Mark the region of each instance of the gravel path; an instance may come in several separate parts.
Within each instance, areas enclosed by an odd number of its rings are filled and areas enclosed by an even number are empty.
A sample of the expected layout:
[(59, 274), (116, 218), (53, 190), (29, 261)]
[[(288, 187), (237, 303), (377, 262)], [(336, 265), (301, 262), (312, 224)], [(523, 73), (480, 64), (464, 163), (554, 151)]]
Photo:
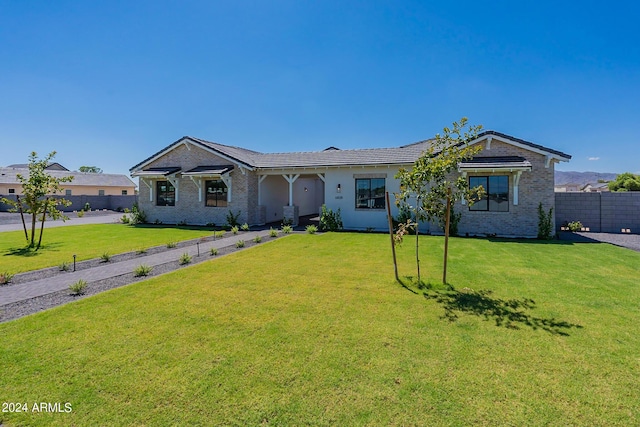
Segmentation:
[(560, 240), (584, 243), (608, 243), (640, 252), (640, 235), (638, 234), (597, 233), (595, 232), (560, 232), (559, 234)]

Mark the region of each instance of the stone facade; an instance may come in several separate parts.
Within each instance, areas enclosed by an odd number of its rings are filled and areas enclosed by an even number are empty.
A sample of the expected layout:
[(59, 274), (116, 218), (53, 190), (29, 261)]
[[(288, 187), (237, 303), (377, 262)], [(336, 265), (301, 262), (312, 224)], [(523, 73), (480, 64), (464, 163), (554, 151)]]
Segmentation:
[(545, 168), (546, 156), (532, 151), (499, 141), (493, 140), (488, 150), (485, 142), (480, 142), (484, 148), (477, 156), (482, 157), (507, 156), (518, 156), (523, 157), (531, 163), (532, 167), (531, 171), (523, 171), (519, 183), (519, 198), (518, 205), (514, 205), (514, 186), (515, 172), (498, 171), (494, 173), (469, 173), (468, 177), (475, 176), (507, 175), (509, 179), (509, 212), (471, 211), (468, 205), (456, 204), (455, 211), (462, 214), (458, 230), (460, 235), (493, 235), (511, 237), (536, 237), (538, 232), (538, 206), (541, 202), (545, 213), (555, 206), (554, 183), (554, 163), (550, 162), (549, 166)]
[[(184, 177), (178, 178), (177, 199), (174, 206), (157, 206), (155, 198), (155, 184), (157, 180), (141, 179), (139, 194), (139, 206), (145, 213), (149, 222), (159, 222), (171, 224), (182, 223), (197, 225), (204, 225), (210, 223), (217, 225), (223, 225), (227, 223), (227, 216), (230, 211), (236, 214), (240, 212), (238, 222), (252, 225), (259, 222), (259, 210), (257, 204), (257, 174), (253, 171), (236, 167), (229, 174), (232, 180), (231, 190), (231, 200), (226, 207), (205, 207), (204, 192), (202, 200), (199, 199), (199, 191), (197, 186), (190, 177)], [(157, 167), (180, 167), (184, 171), (205, 165), (228, 165), (230, 162), (196, 146), (182, 144), (169, 151), (163, 156), (148, 164), (148, 168)], [(147, 184), (153, 185), (154, 197), (150, 198), (150, 189)]]

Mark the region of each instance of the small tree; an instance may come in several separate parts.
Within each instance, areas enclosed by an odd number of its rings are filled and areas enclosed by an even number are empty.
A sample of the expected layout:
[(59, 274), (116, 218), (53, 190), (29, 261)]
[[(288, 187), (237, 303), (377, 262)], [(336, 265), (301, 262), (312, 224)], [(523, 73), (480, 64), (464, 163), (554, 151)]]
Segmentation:
[[(467, 126), (467, 118), (463, 118), (458, 122), (453, 122), (453, 128), (444, 127), (443, 134), (437, 134), (429, 147), (414, 164), (412, 170), (401, 169), (396, 176), (401, 181), (401, 191), (396, 196), (396, 203), (400, 206), (408, 207), (413, 213), (416, 220), (412, 225), (416, 231), (416, 260), (418, 275), (418, 283), (420, 283), (420, 272), (418, 234), (418, 228), (421, 221), (439, 222), (443, 227), (445, 235), (445, 246), (443, 276), (443, 283), (446, 283), (448, 244), (452, 206), (457, 201), (464, 200), (470, 204), (483, 196), (484, 190), (481, 186), (470, 189), (466, 178), (455, 173), (460, 162), (471, 158), (481, 150), (481, 146), (470, 146), (469, 142), (477, 138), (478, 133), (483, 126)], [(410, 199), (415, 198), (415, 206), (410, 205)], [(405, 233), (408, 227), (402, 227), (400, 233)]]
[[(68, 206), (72, 203), (67, 200), (53, 197), (62, 190), (61, 183), (73, 181), (73, 176), (57, 178), (52, 176), (47, 172), (46, 168), (57, 152), (53, 151), (46, 158), (39, 160), (35, 151), (29, 155), (28, 176), (17, 174), (17, 178), (22, 186), (22, 197), (18, 195), (14, 201), (2, 197), (2, 202), (8, 204), (12, 207), (10, 212), (20, 212), (28, 247), (38, 250), (41, 245), (45, 221), (47, 217), (54, 219), (69, 219), (57, 209), (58, 205)], [(41, 222), (38, 243), (35, 243), (37, 217), (41, 215)], [(28, 232), (24, 214), (31, 214), (31, 222), (30, 233)]]

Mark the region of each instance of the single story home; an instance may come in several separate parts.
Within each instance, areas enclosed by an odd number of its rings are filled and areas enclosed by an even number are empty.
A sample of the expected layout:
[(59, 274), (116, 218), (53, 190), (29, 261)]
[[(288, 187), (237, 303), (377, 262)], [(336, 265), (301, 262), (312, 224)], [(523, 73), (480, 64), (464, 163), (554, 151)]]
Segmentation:
[[(48, 174), (54, 177), (59, 178), (73, 176), (73, 181), (62, 183), (62, 196), (110, 196), (135, 195), (136, 184), (126, 175), (120, 174), (93, 173), (70, 171), (56, 162), (46, 168)], [(16, 175), (19, 174), (27, 178), (29, 174), (28, 165), (13, 165), (6, 167), (0, 167), (0, 195), (5, 196), (9, 196), (22, 195), (22, 186)]]
[[(229, 212), (239, 216), (238, 222), (256, 225), (291, 219), (295, 225), (300, 216), (318, 214), (323, 204), (334, 211), (340, 210), (345, 229), (362, 230), (368, 229), (387, 230), (385, 191), (390, 193), (393, 216), (399, 215), (393, 194), (399, 191), (400, 182), (394, 177), (400, 168), (411, 168), (416, 159), (429, 147), (433, 139), (397, 147), (343, 150), (333, 147), (321, 151), (280, 153), (263, 153), (185, 136), (132, 167), (131, 176), (139, 178), (139, 206), (151, 222), (224, 225)], [(533, 237), (537, 235), (539, 202), (546, 211), (554, 206), (554, 164), (572, 158), (565, 153), (494, 131), (485, 131), (470, 143), (482, 145), (482, 151), (473, 159), (459, 165), (457, 172), (468, 178), (471, 186), (483, 185), (487, 192), (487, 197), (472, 206), (457, 204), (454, 210), (462, 214), (458, 229), (460, 234)], [(439, 231), (435, 225), (426, 225), (435, 233)]]

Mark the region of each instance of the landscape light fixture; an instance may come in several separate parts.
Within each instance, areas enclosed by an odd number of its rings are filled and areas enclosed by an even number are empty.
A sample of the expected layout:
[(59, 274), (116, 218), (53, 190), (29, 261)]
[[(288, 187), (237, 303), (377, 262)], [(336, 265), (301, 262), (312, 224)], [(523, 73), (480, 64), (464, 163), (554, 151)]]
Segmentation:
[(341, 191), (341, 184), (337, 184), (337, 192), (340, 193)]

